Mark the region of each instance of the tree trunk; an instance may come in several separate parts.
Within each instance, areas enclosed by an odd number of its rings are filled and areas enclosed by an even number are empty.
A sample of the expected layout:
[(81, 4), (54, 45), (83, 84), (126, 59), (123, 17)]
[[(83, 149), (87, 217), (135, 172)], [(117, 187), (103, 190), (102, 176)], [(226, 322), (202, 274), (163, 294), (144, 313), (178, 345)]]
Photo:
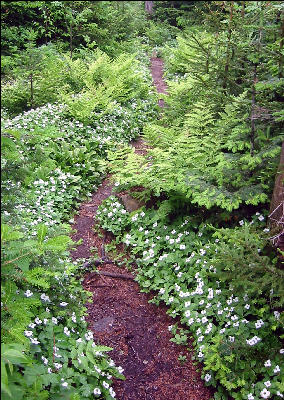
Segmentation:
[(284, 232), (283, 227), (284, 229), (284, 140), (282, 146), (279, 165), (278, 170), (276, 175), (274, 189), (270, 206), (269, 219), (269, 224), (271, 228), (278, 228), (277, 230), (280, 232), (279, 235), (275, 234), (277, 239), (283, 238)]
[(153, 7), (154, 1), (145, 1), (145, 11), (148, 15), (149, 18), (153, 13)]
[(31, 108), (33, 108), (34, 100), (34, 96), (33, 81), (33, 73), (31, 73), (30, 76), (30, 98)]
[(45, 33), (45, 43), (47, 46), (48, 40), (48, 16), (49, 16), (47, 7), (45, 5), (43, 8), (44, 15), (44, 19)]
[(73, 52), (73, 35), (72, 22), (70, 25), (70, 56), (72, 60)]
[(244, 19), (245, 15), (245, 1), (242, 1), (242, 6), (241, 15)]
[(284, 36), (284, 18), (282, 15), (281, 22), (280, 35), (279, 52), (279, 64), (278, 62), (279, 67), (279, 71), (278, 75), (279, 79), (282, 79), (283, 77), (283, 60), (284, 58), (282, 52), (283, 48)]
[(231, 28), (233, 16), (233, 6), (231, 2), (230, 7), (230, 18), (228, 30), (227, 46), (226, 57), (226, 61), (224, 73), (223, 88), (224, 91), (226, 91), (227, 87), (227, 83), (229, 74), (230, 58), (230, 48), (231, 42), (232, 28)]
[(251, 109), (251, 125), (250, 144), (250, 153), (252, 157), (254, 155), (255, 145), (255, 100), (255, 93), (256, 95), (255, 85), (257, 81), (257, 67), (255, 63), (254, 66), (254, 72), (252, 88), (252, 92)]

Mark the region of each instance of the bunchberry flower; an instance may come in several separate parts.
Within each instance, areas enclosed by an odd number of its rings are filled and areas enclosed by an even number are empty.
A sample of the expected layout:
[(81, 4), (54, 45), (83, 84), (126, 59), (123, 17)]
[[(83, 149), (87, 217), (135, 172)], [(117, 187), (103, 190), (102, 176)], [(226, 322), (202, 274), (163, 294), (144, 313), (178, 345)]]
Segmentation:
[(50, 300), (49, 296), (44, 293), (41, 295), (41, 299), (44, 301), (49, 302)]
[(269, 391), (265, 388), (260, 392), (260, 396), (265, 399), (268, 399), (270, 396), (270, 391)]
[(257, 320), (257, 322), (255, 324), (256, 329), (258, 329), (262, 327), (263, 324), (264, 326), (264, 322), (261, 320)]
[(37, 338), (30, 338), (31, 343), (34, 344), (40, 344), (40, 343)]
[(280, 368), (279, 365), (276, 365), (276, 366), (273, 371), (275, 374), (279, 372), (280, 372)]
[(100, 395), (101, 394), (101, 390), (99, 388), (95, 388), (93, 391), (94, 395)]

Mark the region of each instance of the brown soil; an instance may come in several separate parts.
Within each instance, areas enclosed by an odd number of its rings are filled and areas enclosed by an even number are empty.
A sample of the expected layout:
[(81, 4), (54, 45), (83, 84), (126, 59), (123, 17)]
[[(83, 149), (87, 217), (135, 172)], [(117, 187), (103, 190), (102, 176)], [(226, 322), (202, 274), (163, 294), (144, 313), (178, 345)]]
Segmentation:
[[(152, 57), (151, 60), (151, 71), (153, 79), (153, 84), (156, 88), (158, 92), (158, 93), (167, 94), (167, 87), (163, 78), (163, 66), (164, 64), (162, 58)], [(160, 107), (164, 107), (164, 101), (163, 99), (159, 99), (159, 103), (158, 103)]]
[[(185, 346), (179, 346), (169, 341), (171, 337), (168, 327), (176, 322), (166, 312), (166, 306), (158, 307), (148, 302), (152, 295), (139, 292), (139, 285), (135, 281), (98, 275), (94, 273), (87, 273), (84, 280), (84, 288), (93, 293), (93, 302), (87, 305), (88, 311), (87, 321), (94, 334), (95, 343), (106, 345), (114, 348), (109, 354), (116, 364), (124, 368), (125, 381), (115, 380), (113, 386), (118, 400), (208, 400), (213, 397), (213, 391), (205, 386), (195, 365), (191, 359), (191, 352), (186, 350)], [(82, 204), (73, 226), (77, 233), (72, 235), (73, 240), (84, 240), (72, 253), (73, 259), (82, 258), (89, 258), (92, 254), (91, 248), (96, 249), (98, 256), (102, 257), (103, 238), (94, 231), (95, 220), (94, 216), (100, 203), (112, 193), (112, 185), (108, 176), (88, 203)], [(162, 79), (163, 64), (162, 60), (157, 58), (151, 58), (151, 67), (154, 83), (160, 92), (166, 93), (166, 87)], [(120, 268), (114, 264), (106, 264), (97, 269), (119, 274), (130, 274), (127, 270)], [(132, 143), (138, 153), (144, 154), (148, 151), (142, 140), (139, 139)], [(186, 355), (186, 362), (182, 363), (177, 359), (181, 355)], [(105, 243), (109, 243), (112, 238), (109, 234), (105, 236)], [(119, 250), (123, 251), (122, 244)]]

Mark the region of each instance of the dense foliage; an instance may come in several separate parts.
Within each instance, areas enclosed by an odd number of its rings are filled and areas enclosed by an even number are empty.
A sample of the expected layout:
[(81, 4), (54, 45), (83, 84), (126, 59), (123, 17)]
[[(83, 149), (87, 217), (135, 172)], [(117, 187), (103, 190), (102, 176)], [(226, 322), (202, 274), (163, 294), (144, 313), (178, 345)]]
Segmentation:
[[(186, 346), (189, 335), (194, 338), (195, 358), (202, 366), (202, 376), (207, 384), (216, 387), (215, 399), (234, 398), (252, 400), (283, 397), (283, 333), (283, 269), (269, 243), (269, 230), (265, 224), (283, 136), (283, 23), (281, 2), (154, 2), (154, 13), (146, 18), (143, 2), (111, 1), (1, 1), (2, 43), (1, 66), (2, 92), (2, 159), (1, 294), (2, 346), (1, 393), (5, 399), (111, 399), (116, 397), (111, 385), (112, 376), (123, 379), (122, 372), (106, 354), (109, 348), (96, 343), (84, 319), (85, 305), (91, 295), (82, 289), (82, 260), (72, 261), (70, 251), (76, 244), (70, 238), (70, 224), (79, 204), (98, 188), (107, 173), (112, 172), (116, 191), (131, 189), (133, 194), (156, 205), (129, 214), (116, 196), (111, 196), (101, 205), (96, 216), (101, 226), (115, 235), (117, 243), (123, 242), (138, 266), (137, 280), (142, 291), (153, 291), (155, 305), (162, 301), (168, 305), (170, 315), (182, 323), (183, 328), (177, 323), (170, 327), (175, 342)], [(158, 115), (157, 99), (149, 71), (149, 57), (153, 50), (164, 56), (168, 91), (162, 116)], [(128, 143), (142, 133), (150, 148), (146, 156), (137, 155)]]
[[(169, 308), (168, 312), (174, 319), (182, 321), (184, 328), (180, 330), (177, 323), (170, 327), (175, 342), (186, 346), (188, 334), (194, 337), (195, 359), (203, 363), (203, 377), (209, 385), (217, 386), (216, 399), (226, 399), (229, 393), (234, 399), (260, 399), (280, 395), (283, 391), (283, 381), (280, 367), (283, 362), (284, 351), (279, 337), (283, 323), (282, 309), (284, 300), (283, 271), (277, 267), (277, 260), (270, 254), (266, 244), (267, 230), (264, 223), (265, 217), (258, 212), (249, 220), (239, 220), (235, 228), (219, 228), (203, 221), (195, 214), (173, 218), (169, 213), (172, 207), (163, 201), (158, 210), (142, 208), (129, 214), (120, 203), (118, 198), (112, 197), (101, 204), (96, 217), (101, 223), (103, 227), (117, 235), (117, 242), (124, 241), (138, 266), (138, 274), (137, 279), (143, 291), (156, 291), (152, 302), (158, 304), (163, 301)], [(268, 389), (271, 396), (264, 397)]]
[[(107, 172), (107, 151), (115, 151), (122, 143), (126, 143), (139, 135), (145, 122), (157, 115), (156, 98), (152, 90), (147, 58), (141, 45), (136, 47), (136, 54), (119, 54), (114, 60), (100, 49), (95, 50), (87, 49), (83, 55), (73, 59), (53, 43), (36, 46), (37, 32), (29, 30), (29, 40), (15, 58), (12, 69), (4, 71), (4, 79), (2, 87), (2, 160), (2, 226), (1, 230), (2, 252), (2, 349), (2, 395), (8, 399), (59, 398), (78, 399), (95, 397), (109, 399), (116, 397), (111, 385), (112, 376), (123, 378), (121, 371), (105, 353), (111, 349), (95, 343), (84, 319), (85, 305), (90, 295), (81, 288), (82, 273), (80, 266), (83, 260), (72, 261), (68, 251), (76, 245), (69, 237), (70, 229), (68, 223), (81, 201), (97, 189)], [(9, 7), (9, 13), (15, 12), (14, 7), (30, 7), (24, 2), (13, 2)], [(53, 7), (56, 1), (45, 6)]]
[[(146, 158), (135, 157), (131, 154), (123, 167), (118, 154), (113, 163), (117, 181), (121, 182), (123, 188), (142, 185), (149, 192), (144, 195), (165, 193), (169, 197), (175, 196), (207, 208), (215, 206), (230, 211), (246, 204), (257, 205), (269, 201), (283, 138), (283, 113), (281, 109), (281, 88), (283, 91), (282, 64), (272, 64), (272, 57), (281, 56), (280, 37), (273, 30), (273, 23), (278, 30), (280, 25), (275, 24), (279, 10), (279, 4), (274, 4), (267, 7), (263, 3), (257, 5), (253, 4), (246, 7), (244, 17), (241, 9), (237, 4), (232, 5), (228, 16), (223, 14), (219, 17), (217, 29), (222, 22), (224, 28), (217, 33), (194, 27), (177, 37), (177, 46), (173, 49), (169, 47), (165, 49), (169, 88), (169, 94), (166, 99), (167, 106), (163, 118), (154, 124), (148, 125), (144, 131), (145, 137), (153, 147)], [(135, 167), (141, 172), (137, 178)]]

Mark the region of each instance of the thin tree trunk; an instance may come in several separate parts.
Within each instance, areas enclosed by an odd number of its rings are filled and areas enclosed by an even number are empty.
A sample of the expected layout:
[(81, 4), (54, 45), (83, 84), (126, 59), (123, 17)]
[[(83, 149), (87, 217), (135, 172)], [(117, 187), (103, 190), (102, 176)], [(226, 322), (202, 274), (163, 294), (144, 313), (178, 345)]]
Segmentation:
[(258, 65), (254, 64), (254, 72), (252, 88), (252, 92), (251, 109), (251, 126), (250, 145), (250, 153), (252, 157), (254, 155), (255, 145), (255, 121), (254, 117), (255, 107), (255, 101), (256, 103), (255, 96), (256, 92), (255, 88), (255, 84), (257, 81), (257, 66)]
[(244, 19), (245, 13), (245, 1), (242, 1), (242, 7), (241, 14)]
[[(274, 189), (272, 197), (270, 206), (269, 221), (269, 226), (272, 231), (272, 235), (271, 239), (274, 246), (278, 248), (282, 251), (284, 251), (284, 140), (282, 146), (280, 157), (280, 161), (275, 181)], [(279, 252), (279, 259), (283, 266), (284, 255), (283, 257)]]
[(44, 6), (44, 17), (45, 33), (45, 43), (47, 46), (48, 40), (48, 13), (47, 8), (48, 7)]
[(30, 76), (30, 98), (31, 108), (33, 108), (34, 100), (34, 95), (33, 80), (33, 73), (31, 73)]
[(282, 218), (283, 220), (283, 208), (281, 208), (281, 205), (284, 201), (284, 141), (283, 141), (281, 150), (280, 159), (278, 170), (276, 175), (273, 193), (270, 205), (270, 213), (269, 211), (270, 219), (270, 224), (273, 225), (277, 224), (277, 222)]
[(145, 1), (145, 11), (148, 15), (149, 18), (153, 13), (153, 9), (154, 1)]
[(72, 23), (70, 23), (70, 56), (72, 60), (73, 52), (73, 34)]
[(280, 35), (279, 52), (279, 71), (278, 75), (279, 79), (282, 79), (283, 77), (283, 60), (284, 58), (282, 52), (283, 48), (284, 36), (284, 17), (282, 16), (281, 22)]
[(230, 60), (230, 50), (232, 31), (232, 27), (231, 29), (233, 14), (233, 5), (231, 2), (230, 7), (230, 20), (228, 30), (227, 50), (226, 55), (226, 62), (225, 66), (224, 75), (223, 87), (224, 91), (226, 90), (227, 86), (229, 72)]

